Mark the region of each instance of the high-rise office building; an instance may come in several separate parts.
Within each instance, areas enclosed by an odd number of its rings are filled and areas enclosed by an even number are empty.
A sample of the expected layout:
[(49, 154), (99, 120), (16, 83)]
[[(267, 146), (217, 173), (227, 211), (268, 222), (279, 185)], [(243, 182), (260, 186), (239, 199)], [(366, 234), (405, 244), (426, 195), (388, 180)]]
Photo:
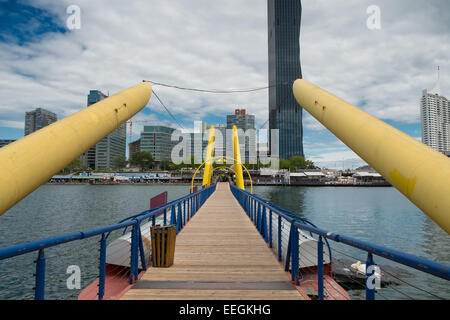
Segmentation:
[(430, 91), (423, 90), (421, 102), (421, 113), (422, 135), (422, 142), (437, 151), (447, 154), (450, 152), (450, 101), (442, 95), (441, 97), (440, 88), (440, 80), (438, 74), (438, 81), (435, 88)]
[(0, 139), (0, 148), (1, 148), (17, 140), (7, 139)]
[(96, 154), (95, 159), (95, 166), (96, 170), (104, 170), (113, 169), (115, 165), (114, 161), (117, 156), (123, 156), (125, 159), (126, 153), (126, 124), (123, 124), (120, 126), (106, 137), (96, 144), (95, 149)]
[[(97, 170), (108, 170), (114, 168), (114, 160), (117, 156), (121, 155), (125, 157), (126, 153), (126, 124), (123, 124), (88, 150), (82, 157), (85, 166)], [(100, 101), (108, 97), (108, 96), (98, 90), (91, 90), (87, 98), (87, 107)]]
[[(235, 125), (238, 130), (238, 134), (239, 142), (241, 146), (241, 160), (245, 163), (256, 163), (256, 159), (257, 155), (256, 150), (256, 139), (255, 120), (255, 116), (247, 114), (245, 109), (236, 109), (235, 114), (231, 115), (227, 115), (227, 129), (231, 130)], [(233, 149), (233, 144), (232, 144), (229, 132), (225, 140), (227, 152), (227, 154), (233, 154), (232, 147)]]
[(34, 132), (40, 129), (57, 121), (57, 117), (55, 113), (49, 111), (41, 108), (38, 108), (33, 111), (26, 112), (25, 117), (25, 136)]
[(156, 165), (162, 161), (166, 160), (171, 161), (171, 155), (173, 147), (176, 142), (171, 141), (172, 134), (175, 129), (169, 127), (161, 126), (144, 126), (144, 130), (141, 132), (140, 139), (140, 150), (143, 152), (147, 152), (151, 153)]
[(140, 152), (140, 148), (141, 140), (139, 139), (130, 143), (129, 144), (129, 157), (130, 161), (132, 159), (134, 154), (138, 152)]
[[(213, 127), (215, 127), (215, 138), (214, 153), (216, 157), (231, 156), (231, 154), (227, 155), (227, 151), (226, 147), (228, 142), (228, 144), (231, 144), (231, 140), (227, 141), (227, 125), (223, 124), (217, 124)], [(229, 130), (228, 130), (229, 133), (231, 131)]]
[(302, 109), (296, 101), (292, 92), (292, 85), (295, 80), (302, 77), (300, 61), (300, 30), (302, 9), (300, 0), (268, 0), (268, 43), (269, 77), (269, 129), (279, 129), (279, 157), (287, 159), (293, 156), (304, 156), (303, 146)]

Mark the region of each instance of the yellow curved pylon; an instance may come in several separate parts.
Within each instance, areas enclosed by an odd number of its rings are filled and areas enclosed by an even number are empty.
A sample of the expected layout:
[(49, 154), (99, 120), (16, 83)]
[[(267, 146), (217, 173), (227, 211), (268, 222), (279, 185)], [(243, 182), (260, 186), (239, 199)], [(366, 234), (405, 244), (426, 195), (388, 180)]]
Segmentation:
[[(193, 191), (193, 186), (195, 177), (198, 171), (205, 165), (206, 161), (204, 161), (195, 171), (191, 180), (191, 194)], [(241, 164), (241, 165), (245, 170), (248, 176), (250, 181), (250, 185), (251, 189), (250, 188), (250, 193), (253, 194), (253, 185), (251, 176), (248, 170), (245, 165)], [(230, 160), (234, 159), (229, 157), (223, 156), (215, 156), (217, 157), (213, 157), (212, 160), (213, 161), (216, 159), (232, 159)], [(233, 171), (236, 175), (236, 171), (233, 170)]]
[(143, 82), (124, 90), (41, 129), (34, 132), (0, 149), (0, 215), (6, 211), (68, 165), (68, 164), (132, 117), (146, 106), (152, 94), (152, 86), (147, 82)]
[(234, 162), (235, 166), (236, 182), (236, 186), (241, 189), (243, 190), (245, 189), (244, 184), (241, 158), (237, 130), (236, 126), (233, 126), (233, 134), (232, 136), (233, 146)]
[(213, 160), (212, 162), (214, 152), (215, 134), (215, 130), (214, 126), (211, 126), (209, 130), (209, 136), (207, 148), (205, 167), (203, 178), (202, 186), (209, 186), (211, 185), (212, 165)]
[(293, 83), (293, 92), (297, 102), (336, 136), (370, 165), (449, 234), (450, 232), (450, 159), (422, 143), (348, 103), (305, 80), (299, 79)]

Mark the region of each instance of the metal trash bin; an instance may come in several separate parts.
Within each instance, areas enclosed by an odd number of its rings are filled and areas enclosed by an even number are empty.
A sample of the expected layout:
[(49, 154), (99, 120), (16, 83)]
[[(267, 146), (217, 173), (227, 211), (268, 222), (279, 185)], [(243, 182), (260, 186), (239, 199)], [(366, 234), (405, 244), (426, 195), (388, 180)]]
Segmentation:
[(173, 264), (174, 260), (175, 245), (176, 237), (177, 226), (173, 225), (163, 226), (157, 225), (151, 227), (152, 251), (152, 267), (169, 267)]

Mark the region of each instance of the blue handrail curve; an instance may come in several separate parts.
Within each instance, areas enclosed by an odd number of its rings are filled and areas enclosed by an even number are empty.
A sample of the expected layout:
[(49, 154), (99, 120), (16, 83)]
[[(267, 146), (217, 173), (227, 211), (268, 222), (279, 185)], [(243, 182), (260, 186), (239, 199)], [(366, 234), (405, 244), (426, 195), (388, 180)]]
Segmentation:
[[(123, 229), (133, 226), (131, 241), (130, 276), (130, 283), (137, 281), (139, 256), (143, 257), (143, 251), (142, 238), (140, 232), (140, 224), (143, 220), (151, 218), (158, 215), (160, 211), (175, 206), (186, 216), (190, 219), (216, 189), (216, 184), (170, 202), (166, 204), (151, 210), (147, 210), (135, 215), (126, 218), (115, 224), (98, 228), (63, 235), (0, 248), (0, 260), (6, 259), (36, 251), (38, 251), (38, 258), (36, 261), (36, 276), (35, 299), (40, 300), (44, 299), (45, 279), (45, 257), (44, 250), (59, 245), (96, 236), (102, 236), (100, 243), (100, 254), (99, 283), (98, 298), (101, 300), (104, 294), (106, 239), (112, 231)], [(188, 221), (178, 218), (182, 216), (180, 211), (179, 211), (175, 221), (180, 231)], [(141, 258), (141, 269), (146, 270), (145, 260)], [(180, 206), (188, 200), (191, 205)]]
[[(382, 246), (318, 228), (305, 219), (297, 216), (293, 213), (281, 208), (274, 204), (257, 196), (230, 184), (231, 191), (252, 220), (257, 224), (254, 212), (254, 205), (248, 205), (250, 199), (270, 210), (279, 216), (278, 222), (282, 218), (291, 223), (291, 229), (286, 257), (286, 269), (291, 261), (293, 266), (299, 266), (299, 261), (292, 261), (299, 258), (298, 253), (298, 243), (291, 241), (297, 239), (294, 234), (301, 230), (306, 231), (319, 236), (318, 255), (318, 260), (317, 265), (319, 266), (318, 275), (319, 298), (323, 299), (323, 280), (323, 267), (320, 267), (324, 260), (320, 261), (322, 253), (320, 241), (329, 239), (367, 252), (368, 256), (366, 265), (367, 269), (366, 280), (366, 299), (373, 300), (374, 298), (375, 289), (372, 284), (374, 280), (373, 276), (375, 271), (370, 271), (370, 266), (374, 265), (373, 254), (387, 259), (446, 280), (450, 280), (450, 266), (393, 249)], [(298, 283), (299, 270), (291, 270), (293, 280)], [(278, 240), (281, 236), (281, 229), (279, 224), (278, 229)], [(280, 260), (280, 251), (278, 251), (279, 258)]]

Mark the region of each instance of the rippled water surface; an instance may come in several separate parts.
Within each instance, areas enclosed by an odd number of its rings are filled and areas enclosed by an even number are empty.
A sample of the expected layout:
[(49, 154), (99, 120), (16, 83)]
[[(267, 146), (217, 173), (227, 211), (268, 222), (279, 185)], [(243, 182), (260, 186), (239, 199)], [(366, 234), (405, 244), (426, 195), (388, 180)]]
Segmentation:
[[(450, 263), (449, 243), (450, 237), (425, 215), (393, 188), (331, 187), (265, 187), (260, 186), (253, 188), (256, 194), (306, 218), (321, 228), (414, 254), (426, 258), (445, 263)], [(168, 190), (169, 202), (188, 193), (190, 187), (167, 185), (156, 186), (128, 185), (113, 186), (73, 185), (46, 185), (41, 187), (6, 213), (0, 217), (0, 248), (11, 245), (112, 224), (126, 217), (148, 209), (149, 199), (159, 193)], [(75, 299), (81, 290), (67, 290), (66, 281), (69, 276), (66, 272), (68, 265), (78, 265), (82, 273), (81, 288), (89, 285), (98, 275), (99, 237), (74, 242), (46, 250), (47, 265), (46, 272), (46, 299)], [(0, 299), (33, 299), (33, 293), (36, 252), (0, 262)], [(409, 283), (441, 297), (450, 298), (449, 284), (445, 281), (405, 268), (413, 277), (406, 279)], [(436, 299), (437, 297), (415, 289), (408, 285), (380, 289), (377, 298), (384, 299)], [(331, 243), (333, 249), (333, 258), (344, 258), (365, 261), (366, 255), (362, 252)], [(349, 288), (352, 298), (359, 299), (364, 297), (364, 290)], [(381, 265), (391, 263), (375, 256), (375, 261)]]

